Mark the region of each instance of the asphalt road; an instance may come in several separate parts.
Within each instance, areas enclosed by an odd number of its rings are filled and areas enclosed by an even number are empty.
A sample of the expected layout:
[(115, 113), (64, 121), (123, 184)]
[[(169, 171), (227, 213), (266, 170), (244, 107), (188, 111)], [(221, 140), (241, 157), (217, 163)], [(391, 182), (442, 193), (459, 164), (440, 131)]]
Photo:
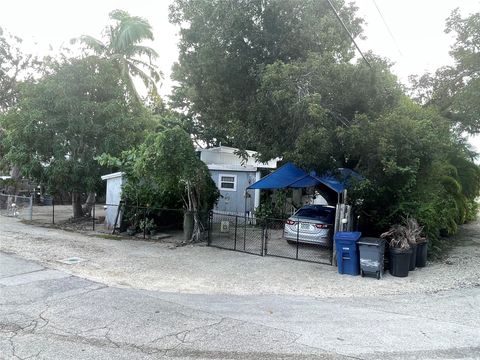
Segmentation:
[(0, 252), (0, 357), (4, 359), (353, 359), (480, 359), (480, 288), (475, 288), (433, 294), (351, 298), (320, 298), (285, 296), (266, 296), (200, 295), (158, 292), (106, 286)]

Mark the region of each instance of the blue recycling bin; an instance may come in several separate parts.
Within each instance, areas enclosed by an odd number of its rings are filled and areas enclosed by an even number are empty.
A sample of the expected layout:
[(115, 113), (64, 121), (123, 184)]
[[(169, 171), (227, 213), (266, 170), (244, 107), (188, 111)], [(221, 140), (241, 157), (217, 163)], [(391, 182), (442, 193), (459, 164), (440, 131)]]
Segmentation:
[(361, 232), (337, 232), (334, 237), (336, 246), (337, 259), (338, 267), (338, 271), (340, 274), (359, 275), (359, 253), (357, 247), (357, 242), (361, 236)]

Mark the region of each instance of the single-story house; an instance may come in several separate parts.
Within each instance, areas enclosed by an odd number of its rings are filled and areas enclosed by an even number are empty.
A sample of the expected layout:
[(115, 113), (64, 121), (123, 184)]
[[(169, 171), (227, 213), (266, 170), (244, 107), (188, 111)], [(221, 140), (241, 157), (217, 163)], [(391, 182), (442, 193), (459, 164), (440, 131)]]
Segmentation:
[[(240, 158), (235, 152), (239, 149), (223, 146), (206, 149), (197, 149), (200, 158), (207, 166), (210, 172), (212, 178), (220, 192), (220, 197), (214, 209), (215, 211), (227, 214), (251, 215), (260, 204), (260, 190), (256, 190), (246, 191), (247, 187), (261, 179), (261, 169), (276, 169), (279, 159), (275, 159), (264, 163), (256, 161), (256, 152), (247, 150), (247, 159)], [(106, 216), (105, 223), (107, 228), (112, 229), (114, 225), (121, 197), (122, 187), (124, 180), (122, 171), (102, 176), (101, 179), (107, 181), (106, 188)], [(121, 219), (120, 218), (116, 221), (119, 225)]]
[(260, 190), (246, 191), (247, 187), (261, 179), (261, 169), (276, 169), (279, 159), (273, 159), (263, 163), (256, 160), (257, 152), (246, 150), (248, 157), (244, 160), (236, 154), (239, 149), (225, 146), (220, 146), (207, 149), (200, 149), (196, 150), (200, 153), (200, 158), (207, 166), (210, 172), (212, 178), (220, 192), (220, 197), (214, 209), (215, 211), (228, 214), (251, 215), (256, 208), (260, 205)]

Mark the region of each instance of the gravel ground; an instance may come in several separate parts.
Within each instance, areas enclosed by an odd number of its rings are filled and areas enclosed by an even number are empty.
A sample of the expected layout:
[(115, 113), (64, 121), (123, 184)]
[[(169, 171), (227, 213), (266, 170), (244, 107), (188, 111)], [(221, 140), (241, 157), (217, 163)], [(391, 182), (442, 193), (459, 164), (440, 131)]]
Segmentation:
[[(234, 294), (238, 295), (259, 294), (297, 295), (323, 297), (346, 297), (438, 292), (443, 290), (476, 287), (480, 286), (480, 222), (463, 226), (454, 240), (458, 243), (441, 262), (429, 263), (426, 268), (417, 269), (406, 278), (396, 278), (386, 274), (383, 280), (339, 275), (335, 267), (272, 257), (262, 257), (208, 247), (203, 245), (176, 247), (171, 244), (148, 242), (137, 240), (115, 240), (24, 224), (13, 218), (0, 217), (0, 251), (16, 254), (24, 258), (38, 261), (48, 267), (60, 269), (85, 278), (111, 285), (161, 291), (206, 294)], [(78, 257), (85, 260), (73, 265), (67, 265), (59, 261), (70, 257)]]

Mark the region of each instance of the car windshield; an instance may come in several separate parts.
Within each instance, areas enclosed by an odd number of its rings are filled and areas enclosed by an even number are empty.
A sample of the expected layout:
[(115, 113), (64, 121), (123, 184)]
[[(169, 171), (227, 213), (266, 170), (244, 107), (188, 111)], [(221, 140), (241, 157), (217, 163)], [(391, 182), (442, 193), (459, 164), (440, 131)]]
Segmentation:
[(333, 212), (329, 209), (323, 208), (310, 207), (308, 208), (303, 208), (299, 209), (295, 215), (295, 216), (308, 218), (312, 218), (320, 220), (327, 220), (332, 213)]

